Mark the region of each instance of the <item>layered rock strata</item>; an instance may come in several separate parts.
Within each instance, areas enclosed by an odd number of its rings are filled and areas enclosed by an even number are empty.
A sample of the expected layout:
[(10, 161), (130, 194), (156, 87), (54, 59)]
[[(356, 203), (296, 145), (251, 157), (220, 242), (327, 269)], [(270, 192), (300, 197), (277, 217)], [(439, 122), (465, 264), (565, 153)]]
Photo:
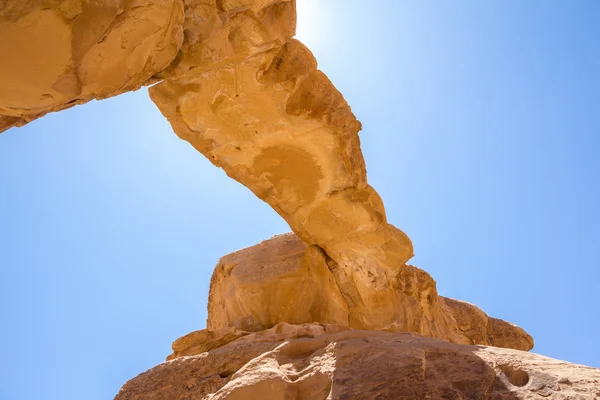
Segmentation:
[(296, 326), (281, 324), (271, 329), (223, 342), (219, 348), (188, 348), (187, 352), (153, 368), (126, 383), (116, 396), (116, 400), (155, 400), (159, 399), (238, 400), (253, 399), (276, 400), (348, 400), (437, 399), (514, 400), (518, 399), (593, 400), (600, 398), (600, 370), (568, 363), (521, 351), (481, 346), (459, 345), (407, 333), (349, 330), (339, 326), (311, 324)]

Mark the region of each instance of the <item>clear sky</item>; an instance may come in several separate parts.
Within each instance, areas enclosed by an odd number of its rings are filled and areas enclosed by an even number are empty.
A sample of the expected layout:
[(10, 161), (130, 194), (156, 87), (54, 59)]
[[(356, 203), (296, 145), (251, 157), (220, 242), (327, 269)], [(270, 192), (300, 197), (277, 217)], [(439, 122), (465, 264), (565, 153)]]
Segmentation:
[[(427, 1), (299, 0), (299, 37), (313, 50), (323, 69), (344, 95), (365, 127), (360, 135), (371, 183), (384, 198), (389, 220), (413, 238), (416, 255), (412, 263), (432, 273), (441, 294), (475, 303), (490, 315), (518, 323), (536, 338), (535, 352), (560, 359), (600, 367), (598, 292), (600, 279), (600, 2), (593, 0)], [(0, 135), (0, 359), (0, 400), (104, 400), (112, 398), (125, 381), (164, 360), (174, 339), (205, 326), (207, 294), (210, 276), (219, 256), (290, 230), (275, 212), (177, 138), (143, 90), (60, 112)]]

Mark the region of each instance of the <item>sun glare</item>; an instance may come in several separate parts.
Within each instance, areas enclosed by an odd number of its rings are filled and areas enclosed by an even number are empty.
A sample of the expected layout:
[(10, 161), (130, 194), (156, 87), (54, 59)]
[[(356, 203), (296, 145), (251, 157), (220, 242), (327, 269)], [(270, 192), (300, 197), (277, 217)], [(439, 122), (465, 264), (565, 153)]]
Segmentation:
[(316, 45), (321, 35), (322, 18), (326, 5), (320, 0), (299, 0), (297, 3), (297, 31), (296, 38), (306, 44), (309, 48), (313, 45)]

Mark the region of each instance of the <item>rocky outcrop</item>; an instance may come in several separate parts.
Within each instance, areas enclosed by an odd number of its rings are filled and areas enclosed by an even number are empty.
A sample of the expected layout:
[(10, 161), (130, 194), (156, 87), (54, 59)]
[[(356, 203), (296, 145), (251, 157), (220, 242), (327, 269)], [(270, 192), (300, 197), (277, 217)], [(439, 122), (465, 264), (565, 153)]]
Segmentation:
[(0, 132), (14, 126), (20, 126), (49, 112), (60, 110), (95, 99), (102, 99), (140, 88), (151, 81), (152, 76), (169, 66), (176, 56), (183, 41), (183, 28), (184, 6), (182, 0), (155, 0), (150, 2), (143, 0), (5, 0), (0, 3), (0, 91)]
[(211, 330), (217, 330), (233, 327), (246, 331), (255, 332), (270, 328), (281, 322), (296, 324), (311, 322), (348, 325), (349, 310), (332, 274), (327, 265), (324, 253), (314, 246), (308, 246), (293, 234), (281, 235), (252, 247), (235, 252), (222, 258), (215, 269), (212, 277), (209, 295), (207, 328)]
[(341, 330), (340, 326), (316, 325), (291, 326), (283, 324), (267, 332), (254, 333), (232, 341), (210, 351), (189, 351), (151, 369), (126, 383), (117, 395), (116, 400), (196, 399), (200, 400), (289, 399), (305, 400), (396, 399), (445, 399), (508, 400), (513, 399), (596, 400), (600, 395), (600, 370), (564, 362), (525, 352), (491, 347), (453, 344), (412, 334), (375, 331)]
[[(334, 275), (326, 261), (326, 256), (317, 246), (308, 246), (292, 233), (277, 236), (252, 247), (235, 252), (222, 258), (215, 269), (211, 282), (208, 306), (207, 332), (226, 330), (232, 327), (242, 331), (255, 332), (271, 328), (280, 322), (299, 324), (314, 322), (344, 325), (358, 329), (365, 329), (364, 323), (356, 324), (352, 308), (347, 305), (345, 296), (339, 289)], [(475, 306), (465, 302), (449, 299), (438, 295), (435, 281), (424, 271), (407, 264), (398, 279), (389, 290), (389, 313), (380, 315), (374, 311), (370, 318), (370, 325), (366, 329), (382, 329), (388, 331), (413, 332), (458, 343), (491, 345), (524, 350), (533, 349), (533, 339), (521, 328), (501, 320), (490, 318), (481, 310)], [(388, 320), (387, 315), (394, 315), (394, 320)]]

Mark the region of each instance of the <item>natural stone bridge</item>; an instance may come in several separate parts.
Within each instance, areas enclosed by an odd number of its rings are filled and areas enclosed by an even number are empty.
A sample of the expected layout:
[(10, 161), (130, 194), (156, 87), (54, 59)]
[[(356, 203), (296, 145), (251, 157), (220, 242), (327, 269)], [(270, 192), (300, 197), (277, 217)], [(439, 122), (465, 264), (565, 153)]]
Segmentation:
[[(309, 49), (294, 38), (296, 21), (295, 0), (5, 0), (0, 6), (0, 131), (23, 125), (48, 113), (148, 86), (151, 97), (177, 135), (268, 204), (289, 224), (294, 234), (283, 235), (224, 257), (218, 264), (211, 283), (208, 328), (175, 341), (172, 359), (200, 354), (250, 336), (260, 343), (305, 336), (314, 337), (353, 329), (416, 333), (460, 344), (481, 344), (525, 350), (533, 348), (533, 339), (519, 327), (488, 316), (474, 305), (438, 296), (434, 280), (426, 272), (405, 263), (414, 255), (409, 237), (388, 222), (381, 198), (368, 183), (358, 133), (361, 127), (344, 98), (324, 74)], [(123, 399), (162, 398), (151, 387), (158, 378), (148, 384), (131, 383), (119, 396)], [(482, 379), (501, 372), (517, 383), (523, 381), (521, 372), (505, 367), (487, 373), (483, 366)], [(341, 334), (339, 341), (365, 337), (394, 342), (380, 333)], [(471, 366), (466, 350), (444, 347), (438, 353), (453, 352)], [(225, 375), (204, 388), (218, 390), (232, 378)], [(326, 391), (331, 383), (318, 381), (314, 386)]]
[[(464, 308), (476, 310), (473, 306), (437, 297), (434, 281), (424, 272), (404, 264), (414, 255), (411, 241), (403, 232), (387, 222), (384, 206), (376, 191), (368, 183), (358, 135), (361, 126), (341, 94), (319, 69), (311, 51), (295, 39), (296, 12), (294, 0), (235, 0), (157, 0), (31, 1), (9, 0), (0, 10), (0, 76), (5, 77), (0, 86), (0, 128), (19, 126), (46, 114), (94, 99), (101, 99), (153, 84), (148, 93), (179, 136), (274, 209), (308, 246), (305, 251), (291, 238), (283, 245), (295, 247), (295, 254), (311, 263), (307, 270), (322, 269), (320, 278), (332, 283), (323, 291), (336, 299), (319, 305), (323, 317), (303, 318), (303, 322), (328, 322), (325, 315), (341, 314), (333, 320), (360, 329), (392, 329), (417, 332), (462, 343), (499, 343), (521, 349), (531, 349), (532, 339), (517, 327), (497, 321), (488, 327), (488, 318), (479, 310), (467, 317)], [(336, 304), (341, 310), (327, 310), (327, 304)], [(477, 333), (469, 334), (475, 321), (479, 327)], [(273, 315), (271, 326), (280, 321)], [(279, 239), (269, 245), (279, 247)], [(282, 320), (291, 322), (293, 314)], [(507, 337), (519, 338), (512, 343)]]

